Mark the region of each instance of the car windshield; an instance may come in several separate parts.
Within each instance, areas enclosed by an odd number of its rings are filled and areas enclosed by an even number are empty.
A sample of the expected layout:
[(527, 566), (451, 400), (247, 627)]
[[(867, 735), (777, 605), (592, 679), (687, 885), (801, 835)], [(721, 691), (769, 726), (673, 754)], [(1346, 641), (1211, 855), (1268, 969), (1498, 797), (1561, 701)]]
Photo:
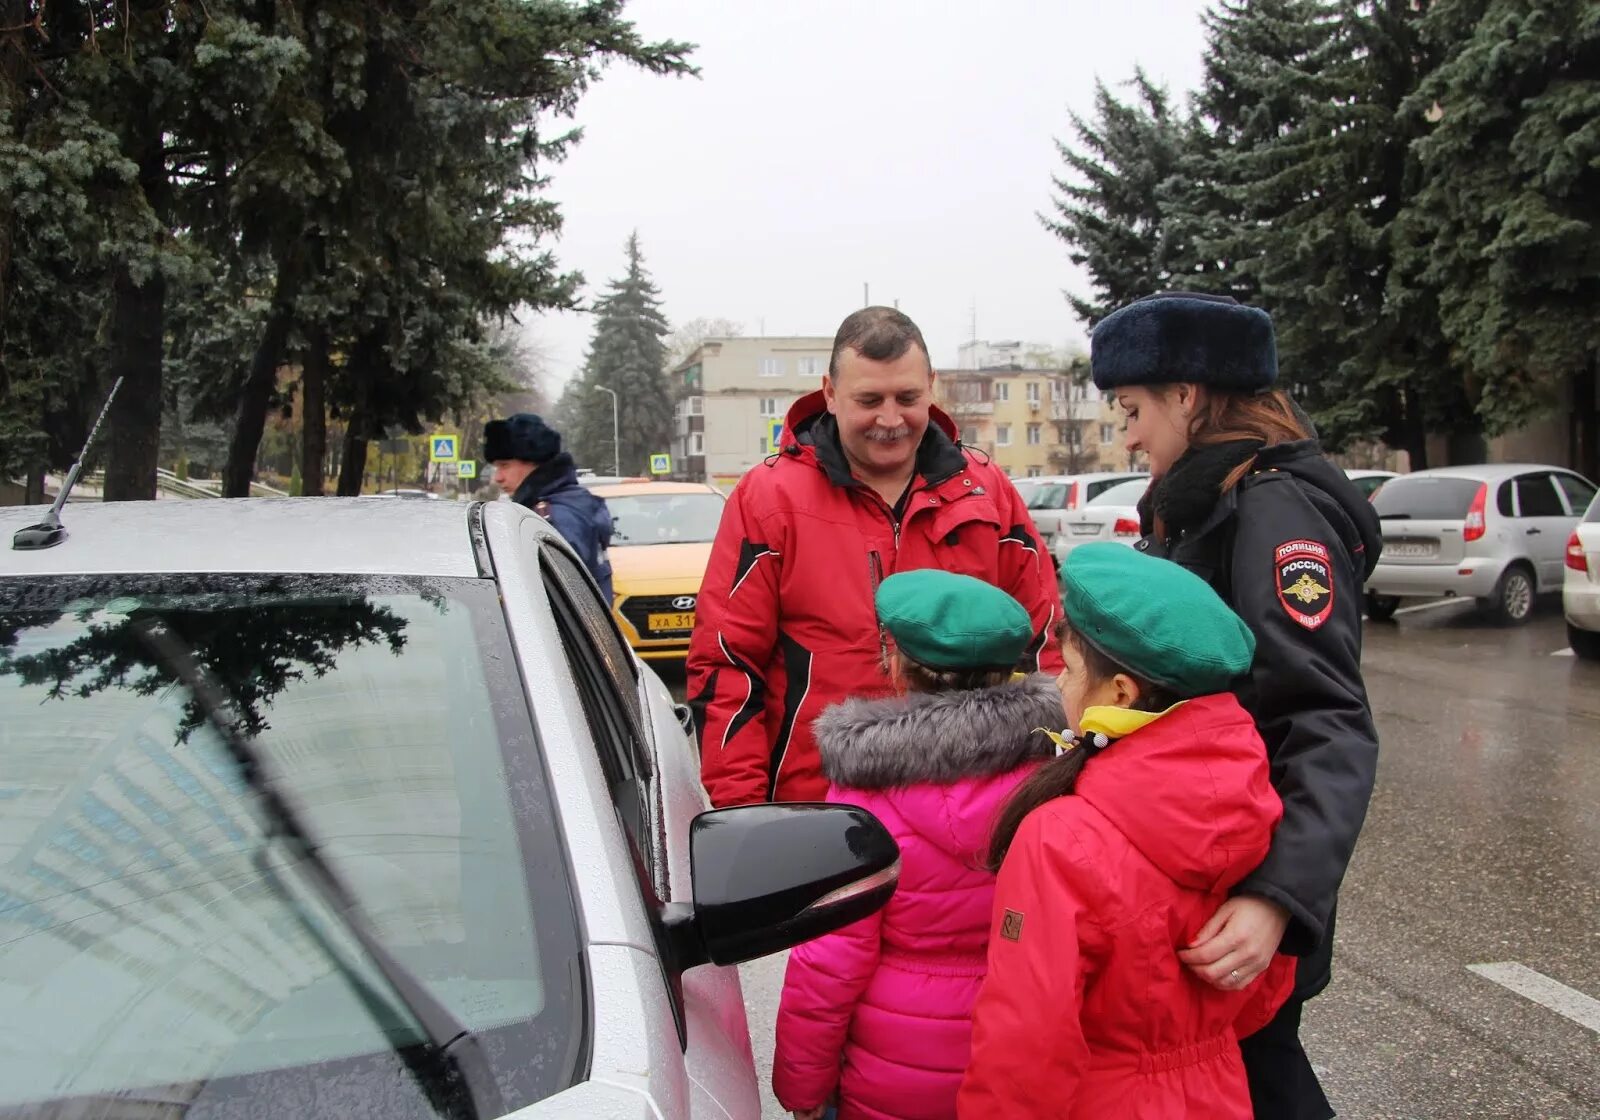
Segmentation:
[(613, 546), (693, 543), (714, 541), (725, 503), (721, 495), (708, 492), (634, 494), (605, 498), (613, 519)]
[(0, 1072), (0, 1116), (337, 1118), (360, 1112), (399, 1118), (437, 1115), (396, 1051), (425, 1044), (398, 1000), (365, 1004), (348, 977), (389, 994), (373, 965), (296, 869), (296, 848), (266, 838), (261, 806), (192, 696), (145, 648), (135, 624), (157, 619), (188, 646), (233, 701), (232, 717), (255, 739), (275, 791), (291, 802), (391, 953), (484, 1042), (506, 1103), (517, 1108), (570, 1085), (583, 1044), (577, 920), (542, 762), (492, 580), (234, 576), (32, 577), (0, 580)]
[(1038, 484), (1032, 495), (1026, 497), (1026, 505), (1028, 509), (1059, 509), (1065, 507), (1067, 483)]
[(1086, 504), (1090, 506), (1135, 506), (1149, 486), (1149, 480), (1142, 478), (1122, 482), (1105, 489)]
[(1483, 483), (1475, 479), (1451, 477), (1402, 476), (1387, 481), (1372, 497), (1373, 506), (1380, 517), (1422, 520), (1464, 521), (1475, 496)]

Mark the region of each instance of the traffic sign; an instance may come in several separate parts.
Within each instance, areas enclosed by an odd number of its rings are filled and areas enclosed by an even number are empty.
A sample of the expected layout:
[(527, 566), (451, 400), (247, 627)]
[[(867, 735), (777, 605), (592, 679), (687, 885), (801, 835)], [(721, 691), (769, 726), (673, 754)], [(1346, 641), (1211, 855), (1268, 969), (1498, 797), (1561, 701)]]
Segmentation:
[(780, 449), (780, 443), (784, 422), (783, 418), (770, 418), (768, 422), (767, 453), (777, 453)]
[(441, 435), (437, 434), (430, 437), (430, 461), (437, 463), (458, 461), (458, 435)]
[(457, 461), (457, 470), (458, 478), (465, 479), (475, 479), (477, 476), (477, 460), (465, 459)]
[(650, 455), (649, 465), (650, 473), (654, 475), (662, 475), (671, 473), (671, 458), (669, 453), (655, 453)]

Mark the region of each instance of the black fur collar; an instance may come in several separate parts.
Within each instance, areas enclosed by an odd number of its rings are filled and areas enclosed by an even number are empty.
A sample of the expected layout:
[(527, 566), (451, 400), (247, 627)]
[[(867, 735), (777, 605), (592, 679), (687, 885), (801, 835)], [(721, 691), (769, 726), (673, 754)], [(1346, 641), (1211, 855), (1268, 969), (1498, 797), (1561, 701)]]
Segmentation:
[(1180, 531), (1196, 529), (1213, 513), (1221, 495), (1222, 483), (1230, 472), (1259, 453), (1264, 445), (1263, 441), (1250, 439), (1192, 447), (1181, 456), (1167, 473), (1147, 490), (1139, 505), (1142, 532), (1150, 534), (1158, 517), (1169, 539)]

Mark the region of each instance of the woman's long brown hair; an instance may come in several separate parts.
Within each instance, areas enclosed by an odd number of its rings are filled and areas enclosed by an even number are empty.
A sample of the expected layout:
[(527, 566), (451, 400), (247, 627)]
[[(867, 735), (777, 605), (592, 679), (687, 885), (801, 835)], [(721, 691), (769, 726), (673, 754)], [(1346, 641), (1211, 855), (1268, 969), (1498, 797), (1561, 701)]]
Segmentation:
[[(1084, 765), (1097, 752), (1094, 748), (1081, 744), (1041, 767), (1017, 787), (1000, 812), (993, 830), (985, 867), (997, 873), (1022, 821), (1035, 809), (1052, 800), (1072, 793)], [(1082, 640), (1065, 620), (1057, 627), (1056, 638), (1063, 643), (1070, 643), (1083, 659), (1088, 676), (1095, 681), (1109, 680), (1120, 673), (1131, 677), (1140, 692), (1133, 709), (1150, 712), (1162, 711), (1183, 699), (1167, 687), (1151, 683), (1117, 663), (1098, 648)]]
[[(1206, 388), (1201, 393), (1200, 406), (1190, 421), (1188, 437), (1191, 446), (1203, 446), (1238, 440), (1259, 440), (1267, 447), (1309, 438), (1309, 433), (1287, 394), (1280, 390), (1254, 394)], [(1255, 466), (1253, 457), (1228, 474), (1219, 492), (1227, 493)]]

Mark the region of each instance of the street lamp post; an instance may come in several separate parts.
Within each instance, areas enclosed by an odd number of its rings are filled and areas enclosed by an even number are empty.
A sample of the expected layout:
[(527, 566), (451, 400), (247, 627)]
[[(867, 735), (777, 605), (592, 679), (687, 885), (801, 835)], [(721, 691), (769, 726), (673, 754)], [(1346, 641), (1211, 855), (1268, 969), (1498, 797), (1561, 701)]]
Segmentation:
[(618, 414), (618, 397), (616, 392), (604, 386), (596, 385), (596, 389), (608, 393), (612, 398), (613, 424), (613, 477), (620, 477), (620, 452)]

